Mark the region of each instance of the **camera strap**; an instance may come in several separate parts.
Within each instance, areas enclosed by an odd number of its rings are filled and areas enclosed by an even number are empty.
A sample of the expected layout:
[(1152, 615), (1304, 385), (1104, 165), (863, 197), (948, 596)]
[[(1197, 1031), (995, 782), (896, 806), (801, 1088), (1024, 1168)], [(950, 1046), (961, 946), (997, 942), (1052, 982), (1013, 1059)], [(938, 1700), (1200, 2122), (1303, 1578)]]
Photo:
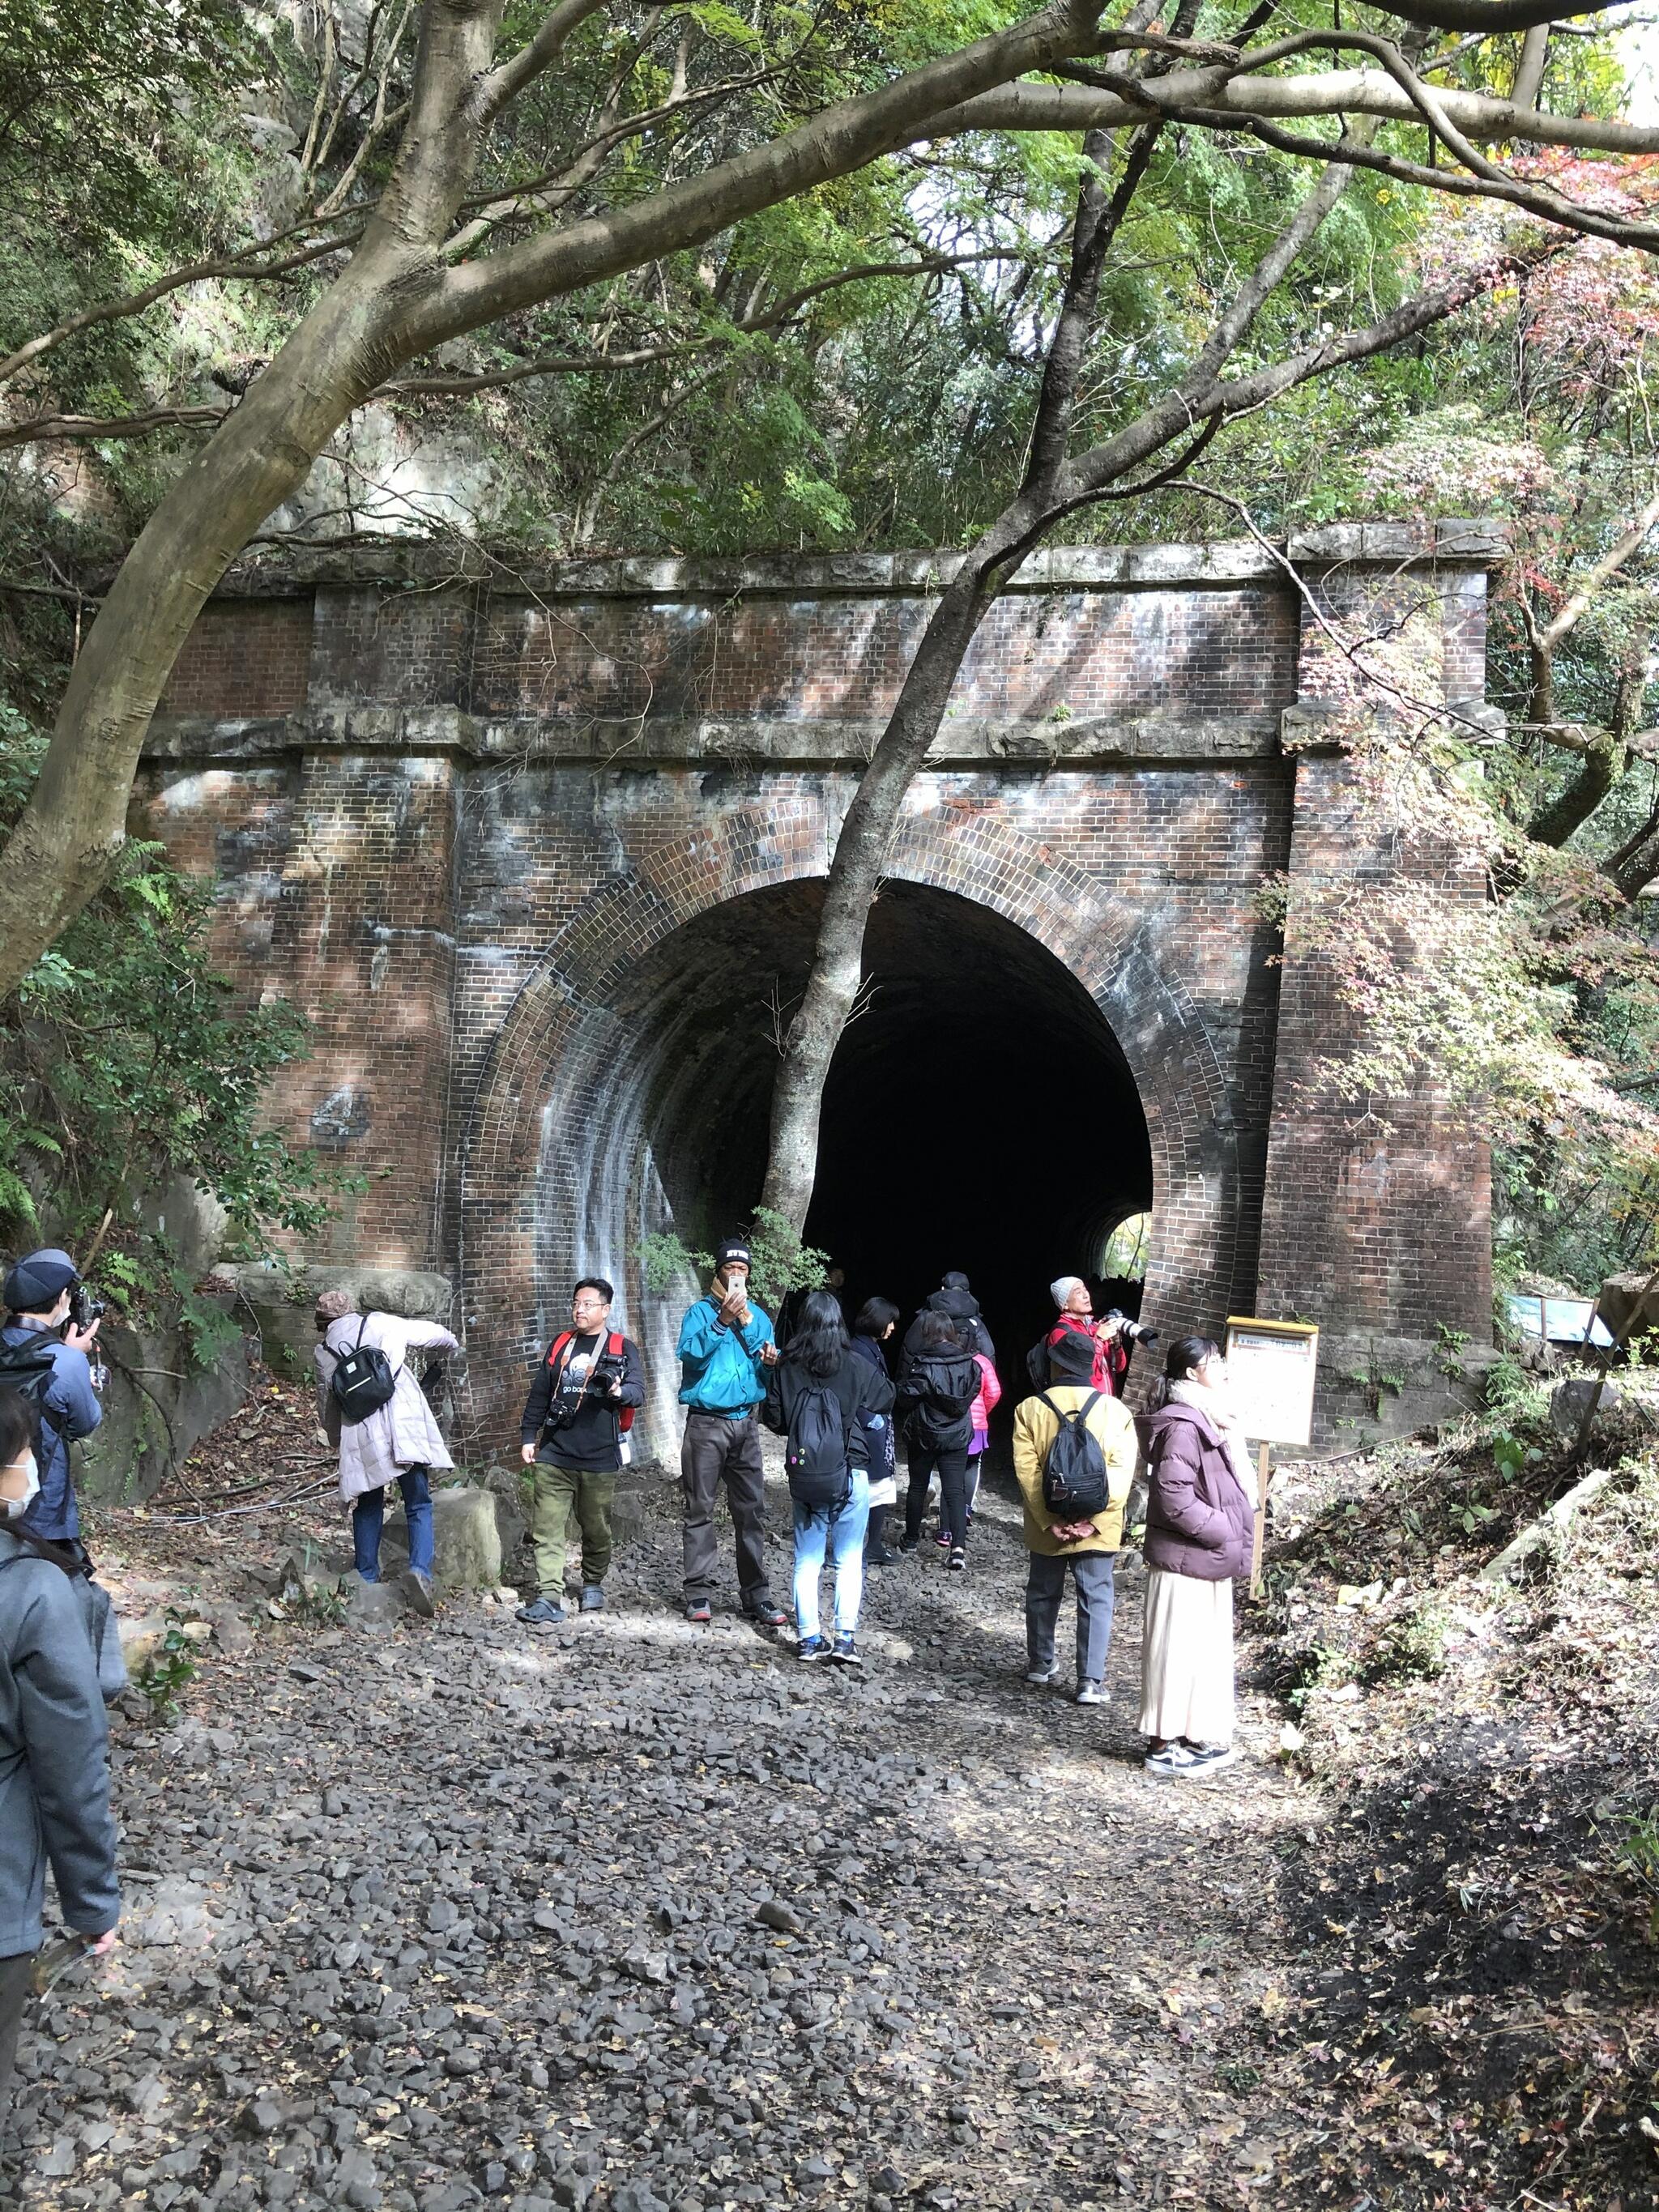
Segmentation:
[[(595, 1349), (586, 1373), (582, 1376), (571, 1419), (579, 1414), (585, 1401), (588, 1386), (602, 1356), (623, 1358), (624, 1340), (618, 1332), (595, 1331)], [(574, 1329), (564, 1331), (550, 1347), (547, 1363), (554, 1369), (555, 1384), (551, 1397), (554, 1401), (562, 1395), (563, 1377), (579, 1335)]]

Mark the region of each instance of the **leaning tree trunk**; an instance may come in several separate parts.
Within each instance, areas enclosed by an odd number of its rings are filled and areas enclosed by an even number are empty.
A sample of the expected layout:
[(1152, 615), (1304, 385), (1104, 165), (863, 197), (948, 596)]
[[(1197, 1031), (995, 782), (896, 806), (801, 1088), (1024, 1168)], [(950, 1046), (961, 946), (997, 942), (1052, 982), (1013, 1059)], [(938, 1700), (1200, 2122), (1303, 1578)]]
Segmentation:
[(1217, 377), (1283, 276), (1323, 222), (1352, 172), (1333, 162), (1215, 325), (1197, 357), (1196, 374), (1127, 428), (1068, 465), (1066, 445), (1106, 255), (1145, 173), (1160, 128), (1155, 124), (1138, 131), (1109, 201), (1100, 179), (1110, 143), (1103, 132), (1085, 141), (1091, 168), (1080, 188), (1066, 286), (1046, 365), (1029, 454), (1018, 495), (969, 551), (928, 622), (890, 720), (862, 778), (835, 847), (812, 962), (802, 1001), (787, 1034), (773, 1096), (769, 1157), (761, 1202), (802, 1233), (814, 1188), (823, 1095), (832, 1059), (860, 989), (866, 919), (908, 791), (937, 735), (962, 661), (989, 608), (1046, 532), (1067, 513), (1120, 493), (1112, 489), (1136, 466), (1211, 417), (1171, 475), (1200, 451), (1226, 410), (1216, 415)]
[[(968, 554), (931, 617), (885, 732), (861, 779), (836, 844), (807, 988), (787, 1035), (773, 1096), (769, 1155), (761, 1204), (782, 1216), (798, 1233), (803, 1229), (814, 1185), (823, 1088), (830, 1063), (860, 988), (866, 925), (904, 799), (937, 734), (961, 663), (1000, 585), (993, 580), (999, 555), (989, 533)], [(1006, 516), (999, 519), (998, 533), (1006, 536)]]
[(1041, 533), (1060, 468), (1108, 247), (1145, 173), (1158, 131), (1157, 125), (1139, 133), (1109, 203), (1100, 179), (1110, 139), (1094, 132), (1084, 143), (1089, 167), (1080, 186), (1066, 290), (1045, 368), (1030, 447), (1017, 495), (968, 552), (931, 616), (886, 728), (863, 775), (836, 843), (805, 994), (787, 1033), (773, 1095), (769, 1159), (761, 1202), (801, 1233), (814, 1188), (823, 1094), (831, 1060), (860, 989), (866, 922), (906, 796), (939, 731), (952, 687), (974, 636), (1000, 590)]
[(268, 515), (305, 482), (316, 454), (379, 379), (376, 333), (386, 301), (386, 276), (361, 264), (326, 295), (156, 509), (122, 565), (70, 675), (44, 767), (9, 844), (0, 878), (0, 997), (13, 989), (100, 883), (125, 837), (131, 786), (150, 720), (185, 639), (226, 568)]

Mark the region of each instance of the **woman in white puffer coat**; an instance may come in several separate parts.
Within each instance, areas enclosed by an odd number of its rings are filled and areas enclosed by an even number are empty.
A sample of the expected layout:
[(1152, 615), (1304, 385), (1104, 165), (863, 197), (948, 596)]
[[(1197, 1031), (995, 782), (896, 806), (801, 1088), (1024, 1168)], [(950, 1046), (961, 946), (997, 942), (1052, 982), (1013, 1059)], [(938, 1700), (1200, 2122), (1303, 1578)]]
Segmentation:
[[(320, 1340), (315, 1349), (320, 1417), (329, 1441), (339, 1449), (339, 1495), (352, 1506), (355, 1565), (364, 1583), (377, 1583), (386, 1485), (396, 1480), (403, 1496), (409, 1532), (410, 1567), (399, 1582), (411, 1608), (430, 1618), (435, 1610), (432, 1585), (434, 1539), (429, 1474), (454, 1466), (420, 1381), (408, 1363), (410, 1352), (444, 1356), (459, 1351), (458, 1339), (439, 1324), (379, 1312), (360, 1313), (347, 1292), (332, 1289), (319, 1295), (315, 1310)], [(329, 1385), (339, 1360), (358, 1346), (381, 1349), (395, 1372), (392, 1399), (357, 1423), (344, 1423)]]

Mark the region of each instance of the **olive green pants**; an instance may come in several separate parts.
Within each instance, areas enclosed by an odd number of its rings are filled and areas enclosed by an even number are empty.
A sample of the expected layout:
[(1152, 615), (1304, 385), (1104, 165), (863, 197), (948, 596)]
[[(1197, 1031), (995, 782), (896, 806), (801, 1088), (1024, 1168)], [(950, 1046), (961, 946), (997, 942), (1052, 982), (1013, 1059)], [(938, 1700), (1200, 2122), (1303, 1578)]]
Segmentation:
[(596, 1474), (538, 1462), (532, 1473), (532, 1532), (539, 1593), (556, 1603), (561, 1601), (570, 1522), (573, 1512), (581, 1535), (583, 1583), (600, 1584), (610, 1565), (612, 1550), (611, 1515), (617, 1482), (616, 1473)]

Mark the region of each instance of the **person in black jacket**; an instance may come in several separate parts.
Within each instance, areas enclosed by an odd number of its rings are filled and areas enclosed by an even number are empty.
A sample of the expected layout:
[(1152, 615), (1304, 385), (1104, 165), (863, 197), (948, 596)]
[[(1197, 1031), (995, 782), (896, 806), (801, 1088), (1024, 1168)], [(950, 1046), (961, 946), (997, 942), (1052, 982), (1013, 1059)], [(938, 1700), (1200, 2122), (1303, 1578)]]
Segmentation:
[(909, 1449), (906, 1528), (901, 1549), (912, 1555), (918, 1550), (921, 1522), (932, 1474), (937, 1468), (941, 1485), (940, 1534), (949, 1538), (948, 1566), (958, 1571), (965, 1567), (968, 1520), (966, 1480), (968, 1450), (972, 1437), (972, 1409), (982, 1378), (975, 1358), (960, 1340), (956, 1322), (942, 1310), (921, 1316), (918, 1344), (902, 1364), (897, 1396)]
[(967, 1276), (957, 1269), (945, 1273), (939, 1290), (929, 1296), (915, 1317), (903, 1339), (902, 1351), (904, 1357), (911, 1357), (921, 1348), (922, 1327), (930, 1315), (943, 1314), (970, 1330), (974, 1340), (969, 1348), (995, 1362), (994, 1346), (982, 1319), (980, 1304), (970, 1291)]
[[(892, 1564), (896, 1555), (886, 1548), (885, 1536), (889, 1516), (896, 1501), (896, 1428), (890, 1414), (883, 1414), (866, 1425), (869, 1434), (870, 1514), (866, 1541), (866, 1565), (884, 1566)], [(894, 1333), (900, 1310), (891, 1301), (878, 1297), (867, 1300), (860, 1310), (854, 1325), (851, 1350), (884, 1378), (889, 1376), (888, 1357), (884, 1346)]]
[(636, 1345), (608, 1328), (614, 1291), (604, 1279), (583, 1279), (573, 1292), (571, 1328), (555, 1338), (530, 1388), (521, 1425), (521, 1459), (536, 1470), (532, 1482), (532, 1528), (539, 1593), (516, 1616), (532, 1626), (563, 1620), (563, 1577), (569, 1521), (573, 1509), (580, 1529), (582, 1547), (581, 1612), (604, 1608), (603, 1579), (612, 1553), (611, 1514), (622, 1456), (622, 1413), (644, 1404), (643, 1367)]
[[(796, 1442), (803, 1401), (821, 1393), (833, 1398), (845, 1455), (845, 1486), (826, 1504), (803, 1499), (791, 1474), (795, 1545), (793, 1589), (799, 1656), (805, 1661), (831, 1659), (848, 1665), (862, 1664), (855, 1638), (861, 1599), (872, 1443), (894, 1402), (894, 1389), (884, 1370), (852, 1352), (840, 1304), (831, 1291), (810, 1292), (803, 1302), (800, 1325), (771, 1371), (761, 1419), (767, 1426)], [(832, 1554), (835, 1575), (835, 1638), (833, 1647), (819, 1632), (819, 1581), (827, 1550)]]
[(70, 1568), (37, 1550), (21, 1528), (40, 1486), (31, 1411), (20, 1393), (0, 1389), (0, 2113), (9, 2100), (19, 2030), (42, 1935), (46, 1868), (50, 1862), (64, 1921), (89, 1952), (103, 1954), (112, 1946), (120, 1913), (105, 1707), (84, 1617)]

